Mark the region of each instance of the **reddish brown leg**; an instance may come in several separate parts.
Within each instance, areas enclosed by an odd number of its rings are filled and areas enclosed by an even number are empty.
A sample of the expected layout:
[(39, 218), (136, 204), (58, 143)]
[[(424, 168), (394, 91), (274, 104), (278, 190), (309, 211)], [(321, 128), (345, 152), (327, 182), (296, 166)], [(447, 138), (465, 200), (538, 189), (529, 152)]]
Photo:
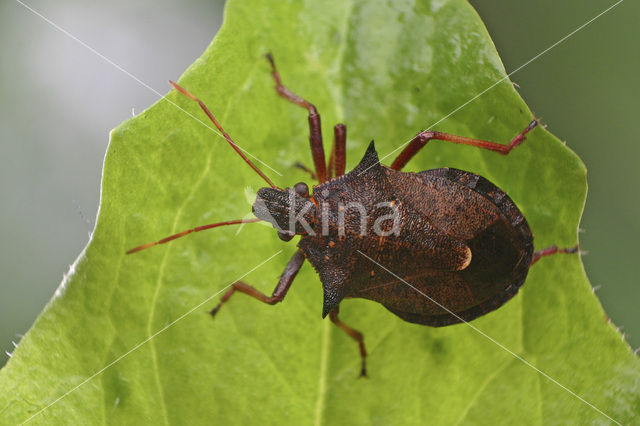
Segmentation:
[(275, 65), (272, 55), (269, 52), (266, 56), (271, 64), (273, 77), (275, 81), (278, 94), (284, 98), (308, 110), (309, 114), (308, 118), (310, 130), (310, 143), (316, 174), (320, 183), (325, 182), (327, 177), (325, 159), (325, 155), (322, 141), (321, 124), (320, 116), (315, 106), (304, 99), (298, 96), (282, 85), (280, 77)]
[(272, 305), (282, 301), (286, 295), (294, 279), (301, 267), (304, 261), (304, 256), (299, 249), (290, 260), (281, 276), (277, 285), (271, 297), (268, 296), (251, 286), (243, 282), (239, 281), (233, 284), (231, 288), (223, 295), (219, 303), (209, 314), (215, 315), (219, 310), (223, 304), (227, 302), (232, 295), (237, 291), (248, 295), (264, 303)]
[(459, 136), (433, 131), (426, 131), (419, 133), (399, 155), (392, 164), (390, 168), (396, 170), (401, 170), (416, 153), (422, 148), (432, 139), (473, 146), (497, 152), (506, 156), (514, 148), (521, 144), (525, 139), (525, 135), (539, 124), (539, 120), (534, 119), (521, 133), (517, 135), (510, 141), (509, 145), (505, 145), (493, 142)]
[(579, 252), (579, 245), (569, 248), (559, 249), (554, 245), (547, 248), (534, 252), (531, 263), (531, 266), (543, 257), (559, 253), (563, 253), (572, 254)]
[(363, 334), (360, 332), (355, 330), (344, 323), (338, 318), (339, 308), (336, 308), (329, 313), (330, 320), (346, 333), (353, 339), (358, 342), (360, 351), (361, 359), (361, 368), (360, 377), (367, 377), (366, 368), (366, 357), (367, 355), (365, 347)]
[(337, 177), (344, 175), (346, 164), (346, 126), (341, 123), (334, 126), (334, 140), (331, 153), (328, 170), (330, 175)]
[(333, 178), (335, 162), (335, 139), (334, 141), (330, 152), (330, 156), (328, 161), (327, 170), (327, 179), (329, 180)]

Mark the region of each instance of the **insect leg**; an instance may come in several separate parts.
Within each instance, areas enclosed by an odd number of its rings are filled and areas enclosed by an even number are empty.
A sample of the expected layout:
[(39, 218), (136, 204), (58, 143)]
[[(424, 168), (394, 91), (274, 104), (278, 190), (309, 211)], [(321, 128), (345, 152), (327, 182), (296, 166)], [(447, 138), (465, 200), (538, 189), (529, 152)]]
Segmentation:
[(367, 355), (364, 342), (364, 338), (362, 333), (352, 328), (344, 323), (338, 318), (339, 308), (337, 307), (329, 313), (330, 320), (346, 333), (353, 339), (358, 342), (360, 351), (362, 365), (361, 366), (361, 370), (360, 377), (367, 377), (366, 370), (366, 357)]
[(272, 55), (269, 52), (266, 56), (272, 67), (272, 74), (276, 84), (276, 90), (280, 96), (308, 110), (309, 114), (308, 118), (310, 130), (310, 142), (312, 154), (317, 176), (320, 183), (325, 182), (327, 177), (324, 150), (322, 142), (321, 121), (320, 116), (315, 106), (309, 102), (290, 91), (289, 89), (282, 85), (280, 77), (275, 65)]
[(490, 150), (505, 155), (509, 154), (511, 150), (519, 145), (525, 140), (526, 134), (539, 124), (539, 119), (534, 119), (524, 130), (513, 138), (508, 145), (493, 142), (470, 138), (444, 133), (433, 131), (425, 131), (421, 132), (415, 137), (410, 142), (394, 161), (390, 168), (396, 170), (401, 170), (416, 153), (422, 148), (432, 139), (473, 146), (480, 148)]
[(554, 245), (544, 249), (534, 252), (531, 263), (531, 266), (543, 257), (559, 253), (564, 253), (571, 254), (579, 252), (579, 245), (569, 248), (559, 249)]
[(339, 122), (334, 128), (334, 141), (332, 147), (328, 168), (329, 177), (338, 177), (344, 175), (346, 164), (346, 126)]
[(211, 311), (211, 315), (215, 315), (224, 303), (228, 301), (231, 296), (237, 291), (244, 293), (264, 303), (272, 305), (282, 301), (286, 295), (291, 285), (302, 265), (304, 261), (304, 256), (299, 249), (289, 261), (283, 272), (275, 289), (270, 297), (261, 292), (255, 288), (241, 281), (236, 282), (232, 286), (222, 297), (218, 305)]

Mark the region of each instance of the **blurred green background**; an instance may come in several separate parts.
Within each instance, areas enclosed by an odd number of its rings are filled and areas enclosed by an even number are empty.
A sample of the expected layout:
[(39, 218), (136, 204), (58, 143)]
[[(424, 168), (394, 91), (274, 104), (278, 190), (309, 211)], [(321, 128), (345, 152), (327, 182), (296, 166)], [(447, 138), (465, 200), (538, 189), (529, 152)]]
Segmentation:
[[(0, 349), (10, 351), (54, 293), (63, 276), (87, 242), (97, 211), (102, 162), (108, 141), (108, 132), (133, 113), (138, 113), (158, 99), (158, 95), (61, 32), (15, 0), (0, 3)], [(624, 331), (633, 348), (640, 346), (640, 309), (639, 261), (635, 260), (635, 243), (640, 237), (638, 188), (640, 151), (637, 126), (640, 94), (640, 28), (640, 2), (627, 0), (512, 76), (529, 106), (557, 136), (581, 156), (588, 169), (589, 193), (580, 235), (586, 271), (610, 319)], [(33, 0), (25, 3), (160, 93), (168, 91), (167, 79), (175, 79), (205, 49), (221, 23), (223, 0), (143, 1), (82, 2)], [(472, 2), (485, 22), (509, 73), (614, 3), (614, 1), (590, 0), (573, 1), (476, 0)]]

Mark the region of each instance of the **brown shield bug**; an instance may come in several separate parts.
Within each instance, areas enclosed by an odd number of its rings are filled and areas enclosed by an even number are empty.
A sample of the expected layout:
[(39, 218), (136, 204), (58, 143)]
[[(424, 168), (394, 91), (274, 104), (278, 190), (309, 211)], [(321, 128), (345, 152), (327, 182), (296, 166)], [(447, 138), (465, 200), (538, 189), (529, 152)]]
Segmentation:
[(287, 264), (272, 295), (268, 296), (244, 282), (235, 282), (211, 312), (214, 316), (236, 291), (272, 305), (282, 301), (305, 260), (309, 261), (319, 275), (324, 290), (323, 317), (327, 317), (359, 344), (362, 364), (361, 375), (366, 375), (366, 353), (363, 335), (338, 319), (339, 304), (344, 298), (357, 297), (377, 301), (405, 321), (437, 327), (470, 321), (498, 308), (514, 296), (525, 281), (530, 266), (543, 256), (560, 252), (575, 253), (579, 248), (559, 249), (555, 246), (535, 252), (532, 233), (523, 215), (506, 193), (479, 175), (451, 168), (443, 168), (414, 173), (401, 172), (402, 167), (432, 139), (473, 146), (506, 155), (525, 140), (525, 136), (540, 123), (535, 119), (507, 145), (432, 131), (419, 132), (389, 167), (381, 165), (372, 141), (357, 168), (345, 174), (346, 127), (342, 124), (335, 125), (333, 146), (327, 163), (323, 147), (320, 117), (315, 106), (283, 86), (272, 57), (268, 54), (278, 95), (308, 110), (311, 148), (315, 172), (305, 168), (318, 182), (311, 194), (306, 183), (298, 183), (290, 188), (280, 189), (243, 154), (203, 102), (176, 83), (170, 82), (176, 90), (197, 102), (236, 152), (268, 183), (269, 187), (260, 189), (252, 209), (255, 219), (229, 221), (200, 226), (130, 250), (129, 254), (196, 232), (220, 226), (261, 221), (271, 222), (281, 240), (288, 241), (299, 234), (298, 250)]

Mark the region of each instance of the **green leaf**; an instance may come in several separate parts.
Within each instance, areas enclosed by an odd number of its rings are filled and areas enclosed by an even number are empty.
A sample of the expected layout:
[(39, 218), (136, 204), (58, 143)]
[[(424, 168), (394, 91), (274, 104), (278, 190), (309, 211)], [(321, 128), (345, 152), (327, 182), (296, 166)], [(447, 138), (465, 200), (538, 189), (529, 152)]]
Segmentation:
[[(270, 294), (296, 244), (281, 242), (271, 228), (255, 224), (211, 230), (125, 257), (125, 250), (196, 225), (246, 216), (251, 210), (245, 192), (265, 185), (216, 134), (196, 120), (207, 120), (196, 104), (173, 91), (156, 105), (113, 130), (105, 162), (99, 219), (92, 240), (0, 375), (0, 417), (7, 425), (32, 418), (33, 424), (251, 424), (498, 424), (606, 424), (610, 420), (482, 335), (478, 329), (620, 423), (630, 423), (640, 412), (640, 364), (608, 321), (585, 276), (579, 256), (557, 255), (535, 264), (520, 294), (500, 309), (471, 323), (433, 329), (403, 322), (380, 305), (359, 299), (342, 303), (341, 319), (366, 334), (370, 379), (357, 379), (359, 358), (355, 343), (321, 316), (322, 296), (318, 276), (305, 264), (283, 304), (272, 307), (238, 295), (213, 319), (207, 314), (220, 296), (185, 314), (275, 254), (274, 258), (242, 279)], [(283, 175), (258, 164), (281, 187), (309, 178), (290, 166), (298, 160), (310, 164), (306, 112), (276, 96), (264, 53), (273, 51), (285, 84), (317, 105), (322, 115), (325, 138), (330, 141), (334, 122), (348, 125), (348, 169), (358, 162), (372, 138), (383, 157), (426, 127), (462, 135), (506, 142), (526, 125), (533, 115), (512, 86), (481, 20), (465, 1), (280, 1), (228, 1), (224, 26), (210, 47), (186, 72), (179, 82), (204, 100), (239, 145)], [(505, 190), (523, 210), (535, 234), (537, 247), (574, 245), (586, 193), (585, 166), (549, 132), (538, 127), (509, 157), (434, 141), (410, 163), (409, 171), (450, 166), (481, 174)], [(455, 113), (447, 115), (501, 79), (500, 83)]]

